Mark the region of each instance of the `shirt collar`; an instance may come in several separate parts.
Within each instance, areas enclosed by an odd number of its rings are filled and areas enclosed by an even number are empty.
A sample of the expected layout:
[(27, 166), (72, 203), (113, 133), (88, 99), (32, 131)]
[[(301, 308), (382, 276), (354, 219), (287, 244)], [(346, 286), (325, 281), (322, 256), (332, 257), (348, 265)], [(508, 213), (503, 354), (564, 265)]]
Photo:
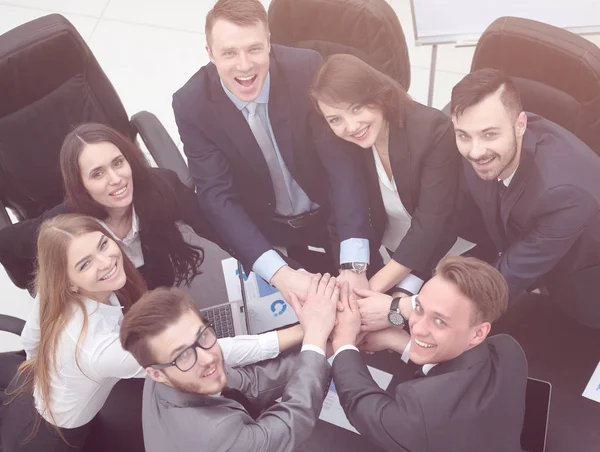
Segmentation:
[(139, 232), (139, 218), (136, 213), (135, 208), (132, 204), (132, 226), (131, 231), (134, 236)]
[(99, 308), (101, 309), (105, 307), (117, 307), (123, 310), (123, 306), (121, 305), (115, 292), (112, 292), (108, 300), (108, 305), (101, 303), (96, 300), (89, 298), (83, 298), (84, 304), (90, 308)]
[(132, 225), (130, 230), (127, 234), (122, 240), (116, 236), (116, 235), (106, 223), (102, 220), (96, 219), (111, 235), (114, 240), (118, 242), (124, 243), (125, 242), (129, 242), (135, 238), (138, 233), (140, 229), (139, 224), (139, 218), (136, 213), (134, 206), (132, 204)]
[[(269, 100), (270, 84), (270, 71), (266, 77), (262, 88), (258, 96), (254, 101), (254, 102), (262, 104), (268, 104)], [(228, 98), (232, 101), (238, 110), (243, 110), (247, 106), (249, 102), (243, 101), (238, 98), (226, 87), (220, 78), (220, 82), (223, 89)]]
[[(512, 180), (518, 168), (518, 165), (517, 167), (510, 176), (506, 178), (503, 180), (502, 181), (505, 186), (508, 187)], [(498, 179), (499, 181), (502, 179)]]
[(437, 365), (437, 363), (435, 364), (424, 364), (422, 367), (422, 371), (424, 375), (427, 375), (431, 369)]

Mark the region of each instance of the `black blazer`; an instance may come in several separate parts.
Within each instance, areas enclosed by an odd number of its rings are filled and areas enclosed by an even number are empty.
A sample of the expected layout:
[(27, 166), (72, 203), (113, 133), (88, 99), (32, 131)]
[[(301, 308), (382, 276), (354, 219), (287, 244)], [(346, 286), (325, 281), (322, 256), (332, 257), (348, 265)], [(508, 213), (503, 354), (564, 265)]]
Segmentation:
[[(47, 211), (38, 218), (23, 221), (0, 230), (0, 261), (17, 286), (21, 288), (29, 288), (33, 280), (33, 275), (37, 253), (37, 238), (41, 224), (46, 220), (62, 214), (73, 213), (67, 206), (65, 202)], [(194, 191), (184, 185), (172, 170), (158, 168), (151, 168), (151, 175), (158, 182), (166, 183), (172, 191), (172, 201), (178, 204), (179, 219), (193, 228), (198, 235), (209, 239), (214, 239), (215, 234), (205, 220), (198, 206)], [(138, 269), (146, 281), (149, 289), (164, 286), (171, 287), (174, 283), (175, 277), (169, 256), (160, 245), (160, 237), (153, 237), (148, 235), (148, 229), (140, 222), (140, 236), (144, 260), (144, 265)]]
[[(275, 196), (266, 161), (243, 115), (225, 94), (214, 64), (210, 63), (199, 70), (173, 97), (173, 109), (201, 208), (220, 235), (231, 253), (240, 259), (246, 268), (251, 268), (257, 258), (274, 245), (291, 245), (294, 239), (291, 235), (281, 237), (278, 233), (281, 229), (272, 220), (274, 214)], [(340, 241), (350, 238), (370, 238), (372, 232), (369, 225), (367, 196), (361, 164), (355, 145), (337, 139), (309, 101), (308, 88), (322, 60), (316, 51), (271, 45), (269, 115), (279, 149), (291, 174), (311, 200), (320, 205), (326, 211), (332, 206)]]
[[(440, 111), (415, 102), (407, 114), (402, 128), (395, 124), (390, 124), (389, 145), (389, 152), (392, 171), (401, 201), (412, 218), (409, 230), (392, 256), (394, 260), (416, 271), (430, 271), (453, 245), (457, 238), (455, 225), (453, 221), (460, 170), (460, 155), (457, 149), (451, 120)], [(369, 186), (369, 194), (372, 221), (378, 240), (383, 236), (387, 222), (387, 216), (381, 194), (373, 153), (369, 150), (364, 152), (364, 166)]]
[[(564, 292), (581, 299), (591, 308), (600, 305), (596, 302), (600, 288), (600, 182), (600, 159), (588, 146), (567, 130), (539, 116), (528, 113), (528, 125), (524, 137), (519, 166), (508, 188), (503, 195), (500, 206), (501, 218), (498, 220), (498, 186), (496, 181), (485, 181), (479, 178), (467, 161), (463, 162), (466, 192), (461, 198), (461, 217), (469, 221), (481, 213), (485, 226), (499, 253), (496, 265), (507, 281), (513, 298), (544, 277), (541, 283), (564, 288)], [(592, 315), (600, 326), (600, 308), (576, 316), (583, 318)]]
[(360, 354), (352, 350), (342, 351), (333, 362), (333, 378), (341, 404), (351, 424), (364, 436), (385, 450), (392, 452), (447, 452), (451, 451), (470, 452), (521, 452), (520, 438), (525, 412), (525, 398), (528, 368), (525, 355), (519, 344), (511, 336), (499, 335), (486, 339), (483, 343), (452, 360), (437, 365), (431, 369), (426, 377), (401, 383), (396, 387), (393, 395), (379, 388), (372, 378)]

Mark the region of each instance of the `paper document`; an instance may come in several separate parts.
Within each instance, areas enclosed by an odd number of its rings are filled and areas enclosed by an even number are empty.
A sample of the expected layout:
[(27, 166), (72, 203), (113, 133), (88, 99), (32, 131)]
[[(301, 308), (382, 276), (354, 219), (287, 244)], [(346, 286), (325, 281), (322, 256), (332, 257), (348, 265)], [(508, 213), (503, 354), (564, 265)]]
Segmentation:
[[(257, 334), (294, 323), (298, 321), (294, 311), (287, 303), (279, 291), (253, 272), (248, 273), (244, 272), (243, 277), (248, 311), (244, 313), (249, 318), (250, 328), (249, 334)], [(240, 282), (237, 260), (233, 258), (221, 260), (229, 302), (242, 302)]]
[[(323, 407), (319, 417), (322, 420), (356, 433), (359, 433), (350, 423), (347, 418), (340, 403), (333, 380), (332, 381), (329, 390), (323, 404)], [(376, 383), (383, 389), (387, 389), (392, 379), (392, 375), (375, 368), (368, 366), (368, 369)], [(332, 362), (332, 358), (329, 359), (330, 363)]]
[(600, 403), (600, 362), (599, 362), (582, 395), (589, 399)]

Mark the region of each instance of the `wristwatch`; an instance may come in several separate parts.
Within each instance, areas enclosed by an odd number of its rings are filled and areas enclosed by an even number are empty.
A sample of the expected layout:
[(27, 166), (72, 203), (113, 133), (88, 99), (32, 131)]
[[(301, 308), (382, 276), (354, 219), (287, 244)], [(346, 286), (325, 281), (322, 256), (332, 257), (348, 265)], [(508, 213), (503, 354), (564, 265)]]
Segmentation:
[(367, 270), (368, 264), (364, 262), (348, 262), (350, 263), (345, 263), (341, 264), (340, 269), (343, 270), (350, 270), (354, 272), (354, 273), (361, 274), (365, 272)]
[(392, 325), (402, 327), (406, 326), (406, 321), (405, 317), (401, 314), (399, 304), (401, 297), (393, 298), (390, 306), (390, 310), (388, 314), (388, 320)]

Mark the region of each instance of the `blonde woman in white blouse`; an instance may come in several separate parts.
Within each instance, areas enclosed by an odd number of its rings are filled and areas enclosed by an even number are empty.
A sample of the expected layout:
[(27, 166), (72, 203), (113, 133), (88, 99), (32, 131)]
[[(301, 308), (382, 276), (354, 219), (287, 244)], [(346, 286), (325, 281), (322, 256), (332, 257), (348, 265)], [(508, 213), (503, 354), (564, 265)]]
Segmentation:
[[(145, 373), (133, 357), (121, 347), (119, 340), (120, 325), (125, 311), (147, 290), (144, 281), (107, 231), (94, 218), (75, 215), (61, 215), (43, 223), (38, 244), (39, 268), (37, 276), (38, 297), (21, 336), (28, 360), (20, 367), (17, 386), (18, 397), (2, 408), (2, 420), (0, 427), (4, 452), (54, 450), (81, 450), (89, 431), (90, 422), (102, 407), (115, 384), (122, 378), (144, 377)], [(298, 327), (284, 332), (222, 340), (227, 358), (233, 365), (242, 365), (278, 356), (279, 351), (301, 341), (302, 333)], [(33, 419), (29, 408), (32, 392), (36, 410), (41, 416)]]

